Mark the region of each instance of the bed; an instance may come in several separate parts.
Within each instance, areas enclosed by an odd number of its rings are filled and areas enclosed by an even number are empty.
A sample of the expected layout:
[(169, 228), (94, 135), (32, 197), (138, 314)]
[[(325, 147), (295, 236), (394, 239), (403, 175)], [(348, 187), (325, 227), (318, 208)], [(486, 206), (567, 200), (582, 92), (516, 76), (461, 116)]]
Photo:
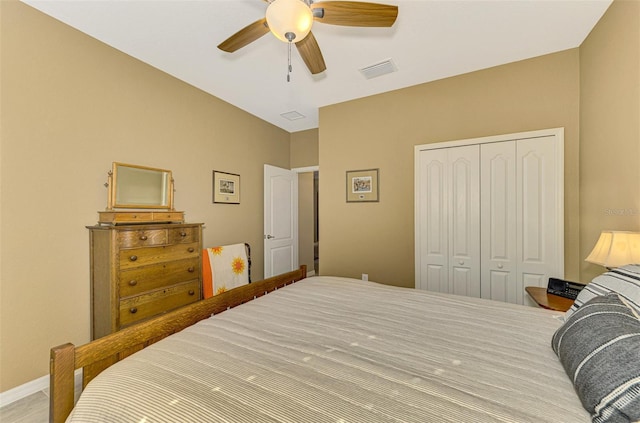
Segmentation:
[[(346, 278), (323, 276), (305, 278), (306, 268), (242, 287), (76, 348), (71, 343), (52, 349), (51, 376), (51, 422), (92, 422), (416, 422), (587, 422), (591, 419), (551, 344), (552, 339), (564, 325), (564, 313), (480, 299), (395, 287)], [(73, 391), (73, 370), (84, 367), (85, 388), (74, 408)], [(574, 312), (574, 318), (581, 318), (580, 310)]]

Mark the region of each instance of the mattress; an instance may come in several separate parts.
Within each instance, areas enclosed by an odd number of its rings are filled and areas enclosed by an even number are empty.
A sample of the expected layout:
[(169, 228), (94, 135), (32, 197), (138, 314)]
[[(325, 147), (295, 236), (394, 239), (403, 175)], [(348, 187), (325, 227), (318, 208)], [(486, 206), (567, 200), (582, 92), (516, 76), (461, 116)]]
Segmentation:
[(590, 416), (581, 405), (571, 383), (550, 346), (551, 337), (562, 322), (562, 313), (481, 299), (435, 293), (344, 278), (320, 276), (307, 279), (200, 322), (149, 347), (108, 368), (86, 387), (68, 420), (72, 422), (331, 422), (343, 423), (406, 422), (590, 422)]

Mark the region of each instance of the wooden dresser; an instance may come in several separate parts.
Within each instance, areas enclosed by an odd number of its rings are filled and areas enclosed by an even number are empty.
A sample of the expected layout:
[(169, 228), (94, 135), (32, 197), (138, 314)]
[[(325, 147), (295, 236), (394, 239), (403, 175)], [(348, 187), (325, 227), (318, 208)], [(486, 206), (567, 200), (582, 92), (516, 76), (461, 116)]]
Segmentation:
[(88, 226), (90, 233), (90, 242), (92, 339), (96, 339), (132, 324), (202, 299), (202, 224), (168, 224), (146, 224), (114, 226)]

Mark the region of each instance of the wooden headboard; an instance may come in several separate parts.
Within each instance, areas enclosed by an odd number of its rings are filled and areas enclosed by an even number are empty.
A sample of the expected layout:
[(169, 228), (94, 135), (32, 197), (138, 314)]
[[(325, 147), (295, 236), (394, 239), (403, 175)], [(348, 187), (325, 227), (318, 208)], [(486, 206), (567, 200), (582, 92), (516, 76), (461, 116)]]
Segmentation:
[(83, 388), (101, 372), (113, 364), (146, 347), (201, 320), (247, 302), (306, 277), (306, 266), (302, 265), (297, 270), (239, 287), (129, 327), (78, 347), (70, 343), (60, 345), (51, 349), (50, 356), (50, 423), (63, 423), (73, 409), (75, 396), (74, 374), (76, 369), (83, 369)]

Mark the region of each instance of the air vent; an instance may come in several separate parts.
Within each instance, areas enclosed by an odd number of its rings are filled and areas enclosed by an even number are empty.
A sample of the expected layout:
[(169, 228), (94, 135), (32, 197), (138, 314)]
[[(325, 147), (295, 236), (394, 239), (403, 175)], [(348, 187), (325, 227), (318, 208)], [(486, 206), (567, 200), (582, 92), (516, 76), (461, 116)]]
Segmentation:
[(281, 116), (288, 120), (292, 121), (305, 118), (305, 116), (300, 113), (296, 111), (289, 111), (291, 112), (282, 113)]
[(364, 68), (360, 69), (360, 71), (367, 79), (371, 79), (377, 77), (397, 71), (397, 68), (395, 64), (392, 59), (388, 59), (379, 63), (368, 66)]

